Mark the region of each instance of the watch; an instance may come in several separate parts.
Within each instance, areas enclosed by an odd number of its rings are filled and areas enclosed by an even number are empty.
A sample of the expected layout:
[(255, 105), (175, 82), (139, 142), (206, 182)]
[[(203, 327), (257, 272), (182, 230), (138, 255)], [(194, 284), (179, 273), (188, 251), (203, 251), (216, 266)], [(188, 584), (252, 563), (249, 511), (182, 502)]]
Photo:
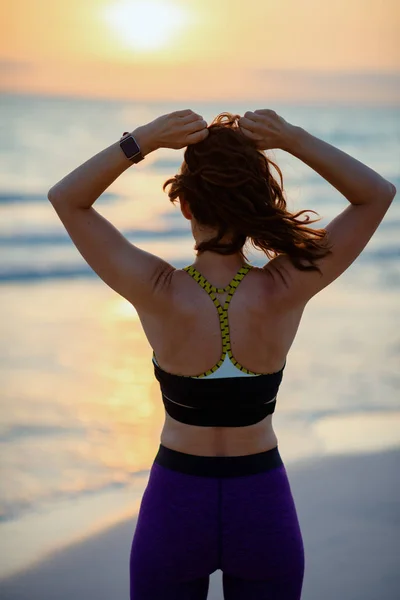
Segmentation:
[(134, 163), (137, 163), (144, 159), (144, 157), (141, 152), (140, 148), (134, 137), (129, 132), (125, 132), (120, 139), (120, 146), (124, 153), (126, 157)]

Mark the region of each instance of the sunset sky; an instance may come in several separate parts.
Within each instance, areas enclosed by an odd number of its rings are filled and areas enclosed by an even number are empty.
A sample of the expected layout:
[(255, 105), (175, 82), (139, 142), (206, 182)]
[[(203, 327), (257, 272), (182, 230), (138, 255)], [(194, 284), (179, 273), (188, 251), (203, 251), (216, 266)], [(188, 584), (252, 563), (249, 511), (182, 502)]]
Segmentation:
[(140, 100), (219, 99), (230, 97), (241, 99), (269, 97), (291, 100), (332, 99), (400, 101), (400, 4), (394, 0), (336, 0), (330, 3), (318, 0), (62, 0), (7, 0), (2, 2), (0, 49), (1, 88), (8, 92), (136, 99)]

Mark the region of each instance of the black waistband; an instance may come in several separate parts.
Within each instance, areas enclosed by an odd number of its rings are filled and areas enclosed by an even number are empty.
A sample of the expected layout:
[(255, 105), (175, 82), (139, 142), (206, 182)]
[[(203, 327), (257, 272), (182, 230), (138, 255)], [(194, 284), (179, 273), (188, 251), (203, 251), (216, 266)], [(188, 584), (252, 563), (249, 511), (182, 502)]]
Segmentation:
[(160, 443), (158, 452), (153, 462), (170, 469), (188, 474), (210, 477), (234, 477), (255, 474), (270, 470), (279, 466), (284, 465), (277, 446), (269, 450), (259, 453), (249, 455), (237, 456), (198, 456), (177, 451), (166, 447)]

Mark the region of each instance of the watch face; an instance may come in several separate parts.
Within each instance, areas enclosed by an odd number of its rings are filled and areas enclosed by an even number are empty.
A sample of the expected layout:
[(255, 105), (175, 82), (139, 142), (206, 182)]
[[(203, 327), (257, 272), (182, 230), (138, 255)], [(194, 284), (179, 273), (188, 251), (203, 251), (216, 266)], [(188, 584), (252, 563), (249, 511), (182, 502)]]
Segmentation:
[(138, 145), (132, 136), (130, 136), (126, 138), (121, 142), (121, 147), (123, 148), (124, 152), (128, 158), (130, 158), (139, 153), (140, 153), (140, 149)]

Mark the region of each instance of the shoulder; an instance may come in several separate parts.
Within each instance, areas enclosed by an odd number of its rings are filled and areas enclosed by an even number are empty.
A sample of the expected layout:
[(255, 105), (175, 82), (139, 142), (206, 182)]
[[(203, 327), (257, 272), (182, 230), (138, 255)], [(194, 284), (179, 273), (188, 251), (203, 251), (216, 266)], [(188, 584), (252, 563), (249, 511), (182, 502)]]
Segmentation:
[(253, 267), (252, 271), (258, 275), (258, 280), (265, 290), (269, 297), (279, 298), (283, 288), (285, 287), (284, 279), (281, 273), (282, 266), (275, 262), (275, 258), (262, 267)]
[(181, 311), (192, 309), (199, 287), (188, 273), (183, 269), (176, 269), (170, 274), (169, 283), (169, 297), (171, 305), (171, 308), (177, 308)]
[(284, 310), (302, 307), (304, 308), (307, 303), (303, 298), (297, 297), (293, 290), (292, 281), (292, 275), (294, 268), (289, 256), (285, 254), (280, 254), (268, 262), (263, 268), (263, 270), (270, 281), (271, 290), (273, 290), (273, 297), (275, 298), (277, 306)]

